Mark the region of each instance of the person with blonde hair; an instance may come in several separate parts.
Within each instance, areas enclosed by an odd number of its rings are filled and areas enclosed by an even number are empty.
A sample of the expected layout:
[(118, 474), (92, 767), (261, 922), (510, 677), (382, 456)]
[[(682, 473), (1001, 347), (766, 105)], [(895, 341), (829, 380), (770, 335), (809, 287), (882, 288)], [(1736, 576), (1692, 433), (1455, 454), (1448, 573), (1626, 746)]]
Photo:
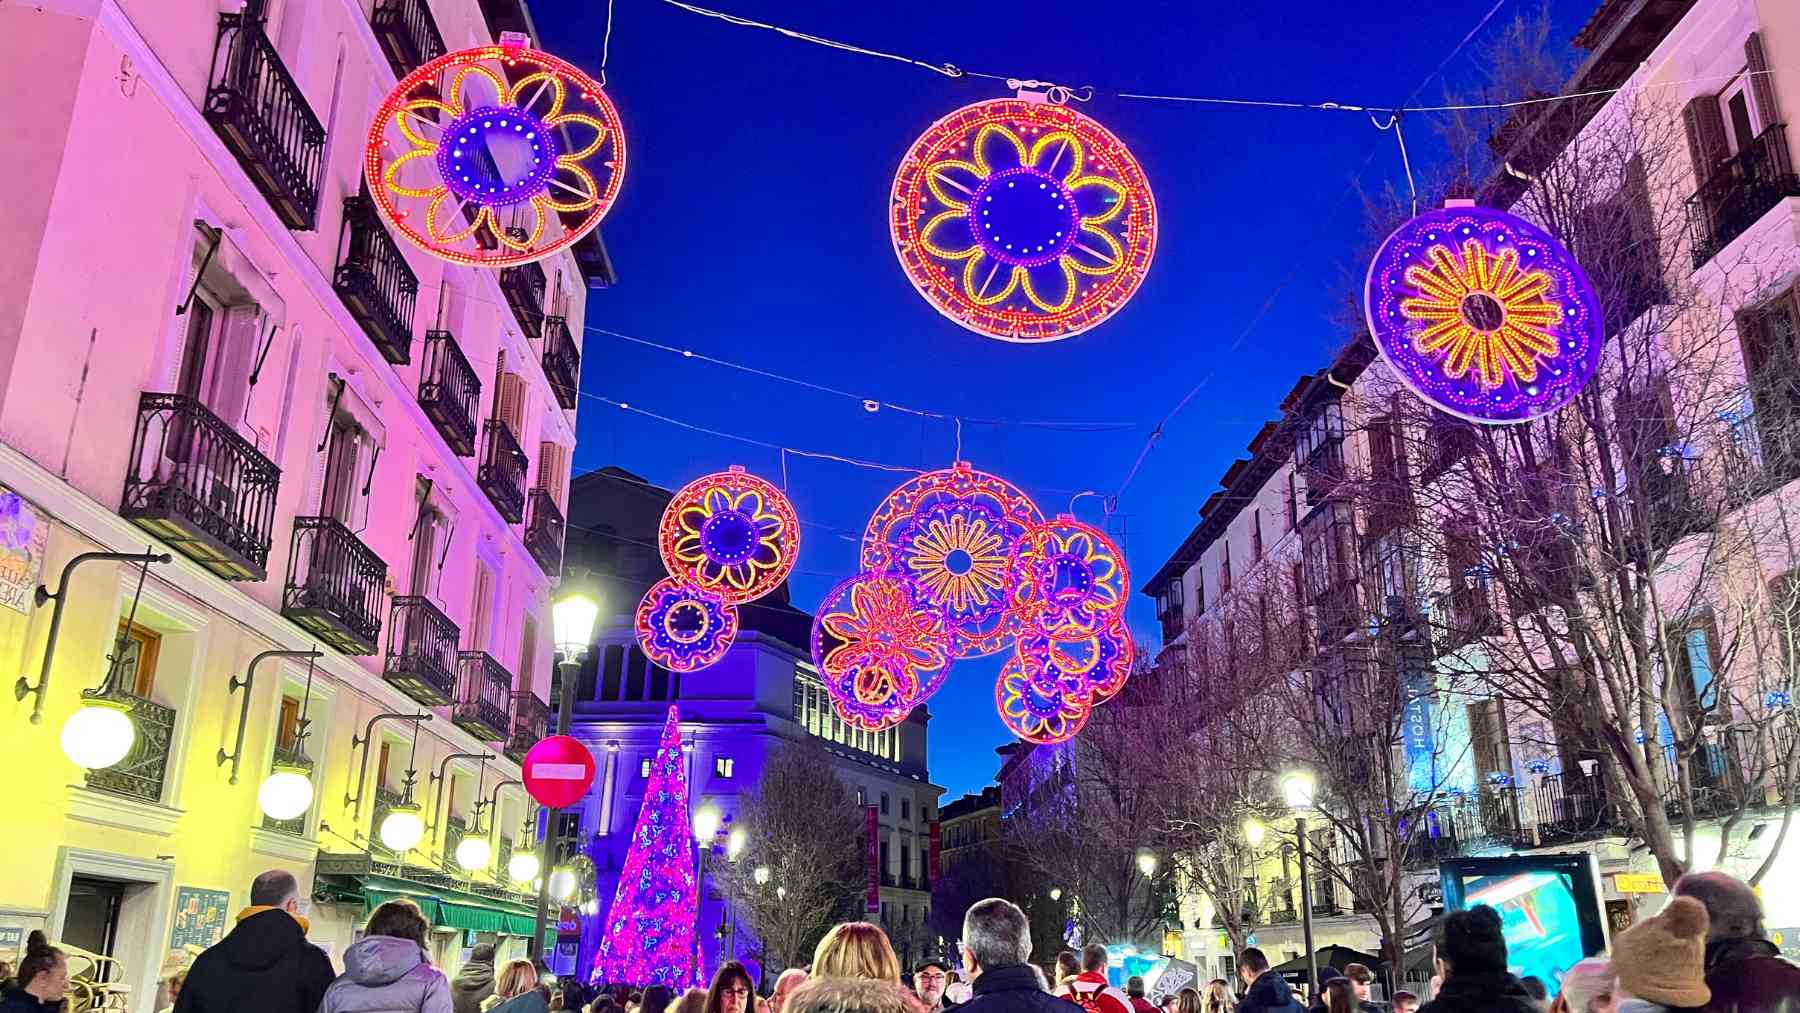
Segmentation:
[(915, 996), (898, 983), (870, 977), (824, 976), (816, 974), (813, 978), (793, 992), (786, 1004), (787, 1013), (923, 1013), (923, 1007)]
[(1226, 982), (1222, 980), (1215, 980), (1209, 983), (1202, 998), (1202, 1013), (1231, 1013), (1235, 1008), (1236, 1000)]
[(846, 922), (833, 927), (816, 946), (811, 974), (812, 978), (864, 978), (888, 982), (897, 986), (902, 982), (899, 960), (884, 931), (878, 926), (865, 922)]
[(530, 959), (517, 958), (507, 962), (496, 979), (493, 994), (482, 1001), (480, 1008), (483, 1013), (540, 1013), (548, 1008), (549, 1001), (538, 988), (538, 976), (536, 967)]
[(807, 981), (808, 975), (804, 969), (790, 968), (779, 974), (769, 999), (769, 1013), (784, 1013), (786, 1002), (793, 992)]
[(1191, 987), (1184, 987), (1177, 992), (1176, 1013), (1206, 1013), (1206, 1007), (1199, 991)]

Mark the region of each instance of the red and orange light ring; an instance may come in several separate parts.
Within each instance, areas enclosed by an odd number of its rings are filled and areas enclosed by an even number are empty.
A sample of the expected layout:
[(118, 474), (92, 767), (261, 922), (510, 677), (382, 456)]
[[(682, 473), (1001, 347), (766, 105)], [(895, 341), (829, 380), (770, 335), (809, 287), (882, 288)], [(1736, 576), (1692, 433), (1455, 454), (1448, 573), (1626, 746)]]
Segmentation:
[(635, 615), (635, 627), (642, 651), (652, 662), (673, 672), (688, 673), (710, 666), (721, 658), (734, 640), (739, 621), (737, 609), (718, 595), (674, 578), (665, 578), (650, 589), (641, 601)]
[(812, 654), (836, 710), (845, 722), (868, 731), (881, 731), (899, 724), (919, 704), (939, 690), (951, 665), (935, 623), (917, 608), (905, 581), (895, 577), (863, 573), (838, 584), (825, 596), (816, 614), (812, 631)]

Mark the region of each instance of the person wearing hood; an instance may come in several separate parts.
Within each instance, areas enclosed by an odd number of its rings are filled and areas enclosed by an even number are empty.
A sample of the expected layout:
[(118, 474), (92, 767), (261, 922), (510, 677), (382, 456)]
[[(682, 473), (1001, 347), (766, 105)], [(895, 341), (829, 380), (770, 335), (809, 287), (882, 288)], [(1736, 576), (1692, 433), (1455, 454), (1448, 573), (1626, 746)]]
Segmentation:
[(496, 948), (491, 944), (480, 944), (471, 949), (470, 959), (458, 971), (451, 985), (454, 1013), (480, 1013), (483, 1000), (493, 995), (495, 990), (495, 964)]
[(1499, 914), (1491, 907), (1479, 904), (1469, 909), (1446, 913), (1438, 925), (1435, 938), (1437, 971), (1443, 982), (1433, 999), (1420, 1008), (1419, 1013), (1542, 1013), (1539, 1007), (1518, 979), (1507, 971), (1508, 955)]
[(1612, 961), (1617, 977), (1618, 1013), (1668, 1013), (1705, 1008), (1712, 998), (1705, 976), (1705, 952), (1710, 920), (1706, 906), (1690, 896), (1675, 896), (1659, 914), (1637, 922), (1614, 938)]
[(430, 927), (416, 903), (404, 899), (385, 902), (372, 913), (365, 928), (365, 937), (349, 947), (344, 954), (345, 970), (327, 989), (317, 1013), (455, 1013), (450, 986), (444, 974), (430, 964), (425, 946)]
[(315, 1013), (336, 972), (324, 951), (307, 941), (309, 921), (298, 913), (298, 881), (291, 873), (277, 869), (258, 875), (249, 888), (249, 905), (237, 915), (236, 925), (226, 937), (196, 957), (175, 1000), (171, 1013), (229, 1013), (254, 1008), (260, 1013)]
[(1272, 969), (1266, 954), (1257, 947), (1247, 947), (1239, 957), (1238, 970), (1246, 989), (1236, 1008), (1236, 1013), (1300, 1013), (1303, 1008), (1285, 979)]

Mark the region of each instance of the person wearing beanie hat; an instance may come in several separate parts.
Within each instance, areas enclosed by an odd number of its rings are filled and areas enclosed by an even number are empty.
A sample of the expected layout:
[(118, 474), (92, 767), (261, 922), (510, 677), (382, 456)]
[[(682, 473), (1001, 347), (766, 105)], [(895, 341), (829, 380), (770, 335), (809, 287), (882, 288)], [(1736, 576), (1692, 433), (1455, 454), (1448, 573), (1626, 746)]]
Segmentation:
[(1443, 984), (1431, 1001), (1419, 1008), (1419, 1013), (1540, 1013), (1539, 1008), (1516, 977), (1507, 971), (1507, 949), (1498, 912), (1486, 905), (1477, 905), (1469, 909), (1447, 912), (1439, 922), (1435, 935), (1436, 965)]
[(1611, 961), (1603, 957), (1591, 957), (1576, 963), (1564, 975), (1558, 1000), (1552, 1007), (1552, 1013), (1614, 1013), (1616, 977)]
[(1614, 939), (1613, 962), (1621, 995), (1631, 997), (1620, 1002), (1619, 1013), (1656, 1013), (1660, 1011), (1704, 1007), (1712, 997), (1705, 980), (1705, 953), (1709, 919), (1706, 907), (1691, 897), (1677, 896), (1659, 914), (1633, 925)]

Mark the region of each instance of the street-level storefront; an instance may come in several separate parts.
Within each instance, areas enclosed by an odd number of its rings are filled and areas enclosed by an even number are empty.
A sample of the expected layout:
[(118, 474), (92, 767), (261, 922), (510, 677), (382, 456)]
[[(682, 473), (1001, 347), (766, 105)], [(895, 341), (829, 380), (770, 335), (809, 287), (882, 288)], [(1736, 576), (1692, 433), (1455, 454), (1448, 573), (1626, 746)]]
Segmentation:
[(362, 936), (362, 927), (373, 910), (389, 900), (406, 899), (418, 904), (432, 927), (431, 962), (452, 977), (477, 945), (490, 944), (496, 946), (496, 965), (528, 955), (530, 937), (535, 921), (535, 901), (527, 895), (484, 884), (475, 884), (423, 867), (382, 862), (366, 853), (320, 853), (316, 861), (313, 893), (312, 940), (326, 948), (340, 965), (343, 950)]

